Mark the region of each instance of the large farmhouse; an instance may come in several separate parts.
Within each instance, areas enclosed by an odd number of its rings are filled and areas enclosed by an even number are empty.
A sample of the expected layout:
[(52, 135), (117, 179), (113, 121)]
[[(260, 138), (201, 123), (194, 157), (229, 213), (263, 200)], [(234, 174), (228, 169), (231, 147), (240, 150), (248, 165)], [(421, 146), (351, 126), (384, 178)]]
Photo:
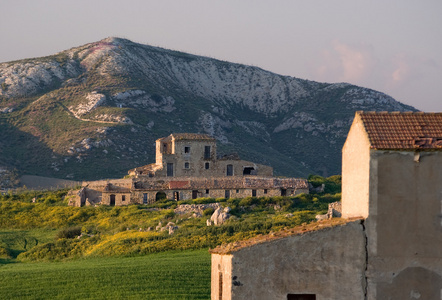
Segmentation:
[(323, 221), (238, 243), (219, 247), (212, 250), (212, 300), (229, 299), (279, 299), (283, 300), (366, 299), (442, 299), (442, 113), (357, 112), (343, 149), (342, 176), (342, 218)]
[(129, 178), (88, 182), (83, 183), (82, 189), (77, 192), (75, 199), (71, 200), (71, 205), (77, 206), (101, 204), (110, 205), (125, 205), (133, 203), (148, 204), (163, 198), (179, 200), (193, 199), (203, 197), (222, 198), (257, 196), (288, 196), (303, 193), (308, 193), (308, 185), (306, 179), (288, 178), (274, 178), (272, 167), (243, 160), (236, 155), (217, 157), (215, 139), (205, 134), (178, 133), (156, 140), (156, 159), (155, 163), (129, 170)]

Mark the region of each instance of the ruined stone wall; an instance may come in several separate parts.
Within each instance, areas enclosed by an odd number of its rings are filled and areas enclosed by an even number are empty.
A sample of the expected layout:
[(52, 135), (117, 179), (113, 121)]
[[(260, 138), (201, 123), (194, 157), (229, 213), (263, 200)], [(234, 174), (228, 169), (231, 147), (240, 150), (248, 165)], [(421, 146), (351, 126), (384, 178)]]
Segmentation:
[(441, 299), (442, 283), (442, 221), (441, 217), (442, 205), (442, 168), (442, 151), (419, 152), (403, 151), (372, 151), (371, 157), (370, 174), (370, 210), (366, 223), (369, 255), (368, 274), (368, 299), (435, 299)]
[(211, 279), (212, 289), (212, 300), (221, 300), (219, 288), (222, 284), (222, 299), (263, 299), (286, 300), (288, 294), (315, 294), (317, 300), (333, 299), (348, 300), (364, 299), (366, 254), (364, 228), (360, 221), (354, 221), (344, 225), (287, 237), (243, 248), (230, 254), (212, 254), (212, 275)]

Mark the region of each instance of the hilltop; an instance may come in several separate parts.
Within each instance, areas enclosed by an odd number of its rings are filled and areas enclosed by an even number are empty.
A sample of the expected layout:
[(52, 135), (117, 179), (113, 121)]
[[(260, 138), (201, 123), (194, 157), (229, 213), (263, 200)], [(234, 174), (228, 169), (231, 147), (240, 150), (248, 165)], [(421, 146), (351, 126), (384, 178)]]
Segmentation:
[(244, 159), (273, 166), (276, 175), (307, 177), (311, 173), (328, 175), (340, 173), (341, 148), (356, 110), (397, 111), (416, 110), (380, 92), (344, 83), (322, 83), (275, 74), (258, 68), (135, 43), (125, 39), (109, 38), (67, 50), (51, 56), (0, 63), (0, 169), (17, 169), (19, 173), (80, 180), (123, 177), (128, 169), (154, 162), (154, 141), (173, 132), (195, 132), (211, 134), (218, 140), (220, 154), (236, 152)]

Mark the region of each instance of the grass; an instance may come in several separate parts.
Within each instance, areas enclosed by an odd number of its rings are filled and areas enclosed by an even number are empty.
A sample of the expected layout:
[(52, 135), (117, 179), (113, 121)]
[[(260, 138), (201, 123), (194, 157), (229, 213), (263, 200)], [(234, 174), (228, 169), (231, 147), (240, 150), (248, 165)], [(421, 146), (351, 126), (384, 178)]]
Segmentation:
[(167, 252), (138, 257), (84, 259), (65, 262), (37, 263), (13, 263), (5, 265), (0, 265), (0, 299), (210, 299), (210, 255), (206, 249), (194, 251)]
[(14, 258), (18, 256), (19, 254), (28, 250), (35, 246), (49, 242), (53, 240), (57, 231), (49, 229), (32, 229), (28, 230), (8, 229), (0, 229), (0, 247), (3, 247), (4, 249), (8, 249), (8, 253), (10, 257)]

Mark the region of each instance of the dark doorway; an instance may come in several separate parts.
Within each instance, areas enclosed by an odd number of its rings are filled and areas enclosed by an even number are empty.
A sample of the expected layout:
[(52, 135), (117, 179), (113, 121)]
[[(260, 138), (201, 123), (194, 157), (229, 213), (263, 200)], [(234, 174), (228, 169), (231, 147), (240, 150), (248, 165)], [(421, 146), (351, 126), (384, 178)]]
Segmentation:
[(173, 177), (173, 163), (167, 163), (167, 177)]
[(147, 193), (143, 193), (143, 204), (148, 204), (148, 194)]
[(256, 197), (257, 194), (255, 189), (253, 189), (252, 192), (252, 197)]
[(226, 172), (226, 176), (233, 176), (233, 165), (229, 164), (228, 166), (227, 164)]
[(178, 191), (175, 191), (174, 194), (174, 199), (175, 201), (179, 201), (180, 200), (180, 196)]
[(225, 198), (230, 198), (230, 190), (225, 190)]
[(192, 193), (192, 199), (194, 199), (198, 198), (198, 190), (193, 190)]
[(285, 189), (281, 189), (281, 196), (286, 196), (287, 194), (287, 190)]
[(223, 276), (221, 272), (219, 272), (219, 287), (218, 287), (219, 289), (218, 293), (219, 295), (219, 299), (222, 299), (223, 293), (222, 294), (223, 284)]
[(287, 296), (287, 300), (316, 300), (316, 295), (314, 294), (288, 294)]
[(251, 175), (256, 172), (253, 171), (256, 170), (252, 167), (244, 167), (243, 174), (244, 175)]
[(163, 199), (167, 199), (166, 193), (164, 192), (157, 192), (156, 197), (156, 201), (163, 200)]
[(115, 200), (116, 196), (113, 194), (111, 194), (110, 197), (110, 206), (115, 206)]

